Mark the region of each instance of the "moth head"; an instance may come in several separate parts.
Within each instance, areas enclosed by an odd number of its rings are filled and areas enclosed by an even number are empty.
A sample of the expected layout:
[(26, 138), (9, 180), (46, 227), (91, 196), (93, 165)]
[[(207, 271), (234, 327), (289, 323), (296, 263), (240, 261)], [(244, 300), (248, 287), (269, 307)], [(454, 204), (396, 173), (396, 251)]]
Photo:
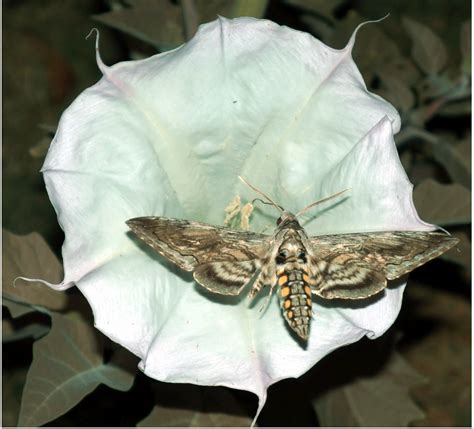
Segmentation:
[(281, 215), (277, 220), (276, 222), (277, 226), (285, 225), (294, 221), (296, 221), (297, 223), (296, 216), (292, 213), (287, 211), (283, 211)]

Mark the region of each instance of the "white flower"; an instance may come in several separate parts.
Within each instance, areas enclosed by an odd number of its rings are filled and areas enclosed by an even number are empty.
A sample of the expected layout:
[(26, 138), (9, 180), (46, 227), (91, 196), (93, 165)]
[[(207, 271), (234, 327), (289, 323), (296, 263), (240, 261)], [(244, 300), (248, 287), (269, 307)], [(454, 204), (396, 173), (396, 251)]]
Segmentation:
[[(137, 216), (157, 215), (222, 224), (225, 206), (238, 194), (248, 201), (256, 196), (237, 179), (239, 173), (289, 211), (295, 211), (320, 198), (350, 187), (349, 197), (339, 204), (330, 203), (313, 211), (305, 229), (311, 234), (382, 230), (434, 229), (419, 220), (412, 202), (412, 188), (399, 161), (391, 134), (400, 128), (399, 115), (389, 103), (368, 92), (351, 56), (355, 32), (346, 48), (334, 51), (309, 35), (268, 21), (245, 18), (230, 20), (221, 18), (201, 27), (193, 40), (177, 49), (140, 61), (123, 62), (107, 68), (97, 57), (104, 76), (96, 85), (84, 91), (64, 113), (42, 170), (48, 191), (66, 237), (63, 249), (65, 277), (57, 290), (76, 285), (91, 304), (97, 328), (141, 358), (140, 368), (149, 376), (164, 381), (227, 386), (256, 393), (263, 407), (268, 386), (281, 379), (300, 376), (331, 351), (366, 335), (373, 339), (387, 330), (396, 318), (401, 305), (403, 286), (386, 289), (374, 303), (360, 302), (359, 306), (325, 306), (316, 302), (307, 348), (303, 348), (289, 333), (274, 296), (265, 314), (259, 312), (260, 304), (249, 306), (245, 297), (225, 300), (212, 296), (192, 281), (191, 276), (171, 267), (154, 254), (137, 246), (124, 221)], [(266, 205), (252, 214), (251, 227), (257, 231), (273, 226), (279, 212)]]

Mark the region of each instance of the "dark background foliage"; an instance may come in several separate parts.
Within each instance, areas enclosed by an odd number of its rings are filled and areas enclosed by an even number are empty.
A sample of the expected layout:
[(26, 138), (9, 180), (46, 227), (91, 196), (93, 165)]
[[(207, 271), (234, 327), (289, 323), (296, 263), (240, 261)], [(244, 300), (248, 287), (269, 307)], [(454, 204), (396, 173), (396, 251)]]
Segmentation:
[[(39, 171), (61, 113), (81, 91), (101, 78), (94, 57), (93, 42), (83, 40), (93, 26), (101, 30), (101, 55), (107, 64), (144, 57), (179, 46), (193, 35), (199, 23), (213, 20), (217, 14), (229, 17), (248, 15), (262, 17), (311, 33), (335, 49), (343, 46), (358, 23), (390, 14), (389, 18), (376, 25), (366, 26), (358, 35), (354, 57), (370, 90), (383, 96), (396, 106), (402, 117), (402, 131), (395, 137), (401, 159), (415, 187), (414, 200), (422, 219), (444, 226), (461, 239), (459, 248), (415, 271), (410, 277), (401, 314), (389, 332), (376, 341), (365, 340), (334, 352), (299, 379), (282, 381), (269, 389), (268, 401), (258, 421), (259, 425), (326, 426), (471, 426), (471, 407), (470, 221), (471, 217), (471, 39), (470, 2), (463, 0), (400, 1), (344, 0), (282, 0), (278, 1), (196, 0), (71, 0), (3, 1), (3, 321), (3, 425), (50, 425), (71, 426), (248, 425), (257, 407), (254, 395), (229, 389), (160, 383), (136, 372), (137, 359), (94, 330), (89, 307), (78, 291), (57, 294), (42, 288), (42, 294), (11, 287), (13, 279), (20, 275), (61, 279), (60, 251), (63, 238)], [(49, 403), (45, 400), (52, 385), (60, 393)]]

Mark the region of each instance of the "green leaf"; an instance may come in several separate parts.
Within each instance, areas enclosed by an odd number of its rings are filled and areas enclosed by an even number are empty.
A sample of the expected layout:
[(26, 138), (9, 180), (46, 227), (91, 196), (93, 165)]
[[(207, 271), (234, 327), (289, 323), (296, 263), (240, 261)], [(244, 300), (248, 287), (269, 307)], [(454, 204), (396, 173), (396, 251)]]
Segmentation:
[[(456, 79), (446, 74), (442, 74), (440, 75), (429, 75), (421, 79), (414, 85), (415, 89), (419, 96), (420, 101), (423, 103), (427, 103), (431, 100), (444, 96), (448, 97), (454, 95), (454, 93), (457, 83)], [(434, 106), (422, 106), (427, 108), (432, 110)], [(432, 111), (429, 117), (433, 116), (436, 111)]]
[(432, 142), (433, 156), (447, 171), (452, 181), (460, 184), (469, 189), (471, 188), (471, 144), (470, 139), (466, 139), (460, 142), (441, 142), (443, 141)]
[(7, 371), (4, 369), (2, 376), (2, 427), (16, 427), (18, 423), (18, 417), (20, 408), (22, 392), (27, 374), (27, 368), (22, 366), (16, 367), (9, 366)]
[[(30, 337), (34, 339), (37, 339), (45, 335), (50, 330), (49, 324), (44, 321), (41, 317), (34, 317), (39, 315), (39, 313), (33, 313), (28, 316), (17, 319), (2, 319), (2, 343), (17, 341)], [(48, 318), (45, 315), (44, 318)]]
[(428, 75), (433, 75), (438, 73), (446, 66), (447, 60), (447, 51), (444, 43), (433, 31), (426, 26), (418, 22), (407, 17), (402, 17), (402, 23), (408, 32), (412, 40), (413, 45), (412, 50), (412, 56), (417, 65)]
[[(184, 18), (181, 2), (148, 0), (134, 0), (129, 7), (116, 8), (109, 12), (92, 16), (95, 20), (139, 39), (153, 46), (159, 51), (166, 51), (176, 48), (185, 42), (185, 29), (183, 24)], [(247, 16), (262, 17), (267, 6), (267, 0), (236, 0), (231, 2), (219, 2), (197, 1), (193, 2), (195, 9), (194, 13), (199, 23), (211, 21), (218, 15), (229, 17)]]
[(470, 19), (463, 22), (461, 26), (460, 37), (460, 48), (462, 56), (461, 68), (462, 72), (469, 76), (471, 75), (471, 54), (472, 56), (471, 47), (471, 21)]
[(469, 224), (471, 221), (471, 192), (459, 184), (442, 184), (428, 178), (415, 188), (413, 197), (416, 208), (421, 218), (426, 221), (439, 225), (447, 225)]
[(400, 427), (405, 427), (412, 422), (424, 417), (423, 413), (410, 397), (410, 389), (426, 380), (406, 362), (402, 356), (397, 353), (393, 353), (389, 361), (382, 370), (375, 376), (360, 378), (352, 382), (330, 390), (317, 398), (313, 403), (321, 426), (343, 426), (366, 427), (374, 426), (379, 427), (387, 426)]
[(249, 16), (259, 18), (263, 17), (265, 13), (268, 4), (268, 0), (234, 0), (230, 2), (231, 6), (230, 14), (227, 16), (230, 18), (234, 17)]
[(129, 7), (123, 8), (117, 8), (109, 12), (92, 16), (95, 20), (139, 39), (154, 46), (159, 50), (167, 50), (178, 46), (184, 42), (184, 30), (182, 24), (182, 12), (179, 3), (174, 3), (169, 1), (141, 0), (135, 0)]
[(339, 6), (345, 2), (345, 0), (285, 0), (285, 3), (304, 10), (308, 12), (312, 15), (317, 15), (321, 16), (330, 21), (334, 21), (334, 12)]
[(74, 406), (101, 383), (118, 390), (125, 391), (129, 389), (133, 382), (134, 376), (129, 369), (123, 367), (123, 356), (120, 365), (113, 362), (103, 363), (103, 346), (101, 338), (90, 324), (80, 318), (71, 318), (52, 313), (52, 327), (49, 334), (35, 343), (33, 349), (33, 361), (29, 370), (23, 394), (19, 420), (19, 426), (41, 426), (59, 417)]
[(17, 318), (36, 311), (36, 309), (32, 306), (27, 304), (23, 304), (14, 300), (6, 298), (4, 295), (2, 298), (2, 305), (6, 307), (13, 318)]
[(253, 421), (239, 404), (233, 394), (228, 389), (220, 387), (208, 388), (199, 386), (183, 385), (168, 385), (162, 390), (158, 384), (156, 395), (158, 402), (147, 417), (137, 424), (138, 427), (178, 426), (185, 427), (249, 427)]
[(382, 81), (385, 90), (379, 91), (379, 95), (385, 98), (390, 102), (396, 107), (403, 112), (407, 112), (414, 106), (415, 102), (415, 98), (413, 93), (410, 87), (402, 80), (398, 77), (393, 75), (391, 76), (385, 76)]
[(421, 73), (414, 63), (411, 59), (399, 54), (390, 58), (386, 58), (377, 68), (377, 73), (381, 80), (383, 81), (388, 78), (396, 78), (402, 81), (405, 85), (410, 87), (415, 85), (421, 77)]
[(438, 114), (445, 116), (466, 116), (470, 115), (471, 111), (471, 99), (467, 100), (463, 100), (455, 102), (450, 103), (445, 105), (439, 110)]
[[(445, 253), (441, 257), (442, 259), (458, 264), (464, 267), (469, 277), (471, 270), (471, 255), (472, 249), (471, 242), (469, 236), (465, 232), (459, 231), (455, 231), (452, 235), (460, 239), (460, 242), (456, 246)], [(470, 279), (469, 282), (470, 285)]]
[(39, 283), (29, 283), (19, 279), (14, 287), (14, 280), (19, 276), (44, 279), (52, 283), (59, 283), (62, 279), (62, 268), (57, 258), (40, 235), (34, 232), (24, 236), (19, 236), (4, 230), (2, 231), (3, 249), (2, 261), (3, 267), (2, 277), (3, 291), (3, 304), (8, 307), (12, 316), (17, 317), (34, 310), (37, 305), (53, 311), (59, 311), (65, 309), (68, 298), (66, 293), (55, 291), (46, 286)]

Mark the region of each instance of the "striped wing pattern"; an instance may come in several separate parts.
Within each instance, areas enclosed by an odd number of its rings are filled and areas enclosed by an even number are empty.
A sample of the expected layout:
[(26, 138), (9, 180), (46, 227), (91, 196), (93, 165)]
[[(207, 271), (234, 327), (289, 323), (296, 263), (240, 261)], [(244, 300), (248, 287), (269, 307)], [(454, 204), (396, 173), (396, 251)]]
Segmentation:
[(230, 228), (218, 227), (199, 222), (160, 217), (141, 217), (128, 220), (127, 224), (136, 235), (156, 251), (182, 269), (188, 271), (193, 271), (193, 275), (196, 281), (210, 291), (226, 295), (237, 295), (245, 285), (249, 282), (260, 267), (260, 260), (265, 253), (271, 240), (270, 236), (251, 232), (235, 230)]
[(127, 224), (138, 237), (160, 254), (184, 270), (193, 272), (194, 279), (209, 291), (225, 295), (238, 295), (247, 284), (254, 283), (249, 295), (252, 299), (263, 288), (269, 287), (271, 296), (274, 287), (278, 288), (283, 315), (291, 329), (303, 340), (308, 340), (312, 306), (310, 296), (311, 292), (323, 298), (364, 299), (386, 288), (387, 281), (398, 278), (447, 251), (457, 243), (458, 239), (447, 234), (436, 232), (375, 232), (308, 237), (296, 220), (278, 227), (273, 236), (209, 225), (204, 223), (161, 217), (141, 217), (128, 220)]

